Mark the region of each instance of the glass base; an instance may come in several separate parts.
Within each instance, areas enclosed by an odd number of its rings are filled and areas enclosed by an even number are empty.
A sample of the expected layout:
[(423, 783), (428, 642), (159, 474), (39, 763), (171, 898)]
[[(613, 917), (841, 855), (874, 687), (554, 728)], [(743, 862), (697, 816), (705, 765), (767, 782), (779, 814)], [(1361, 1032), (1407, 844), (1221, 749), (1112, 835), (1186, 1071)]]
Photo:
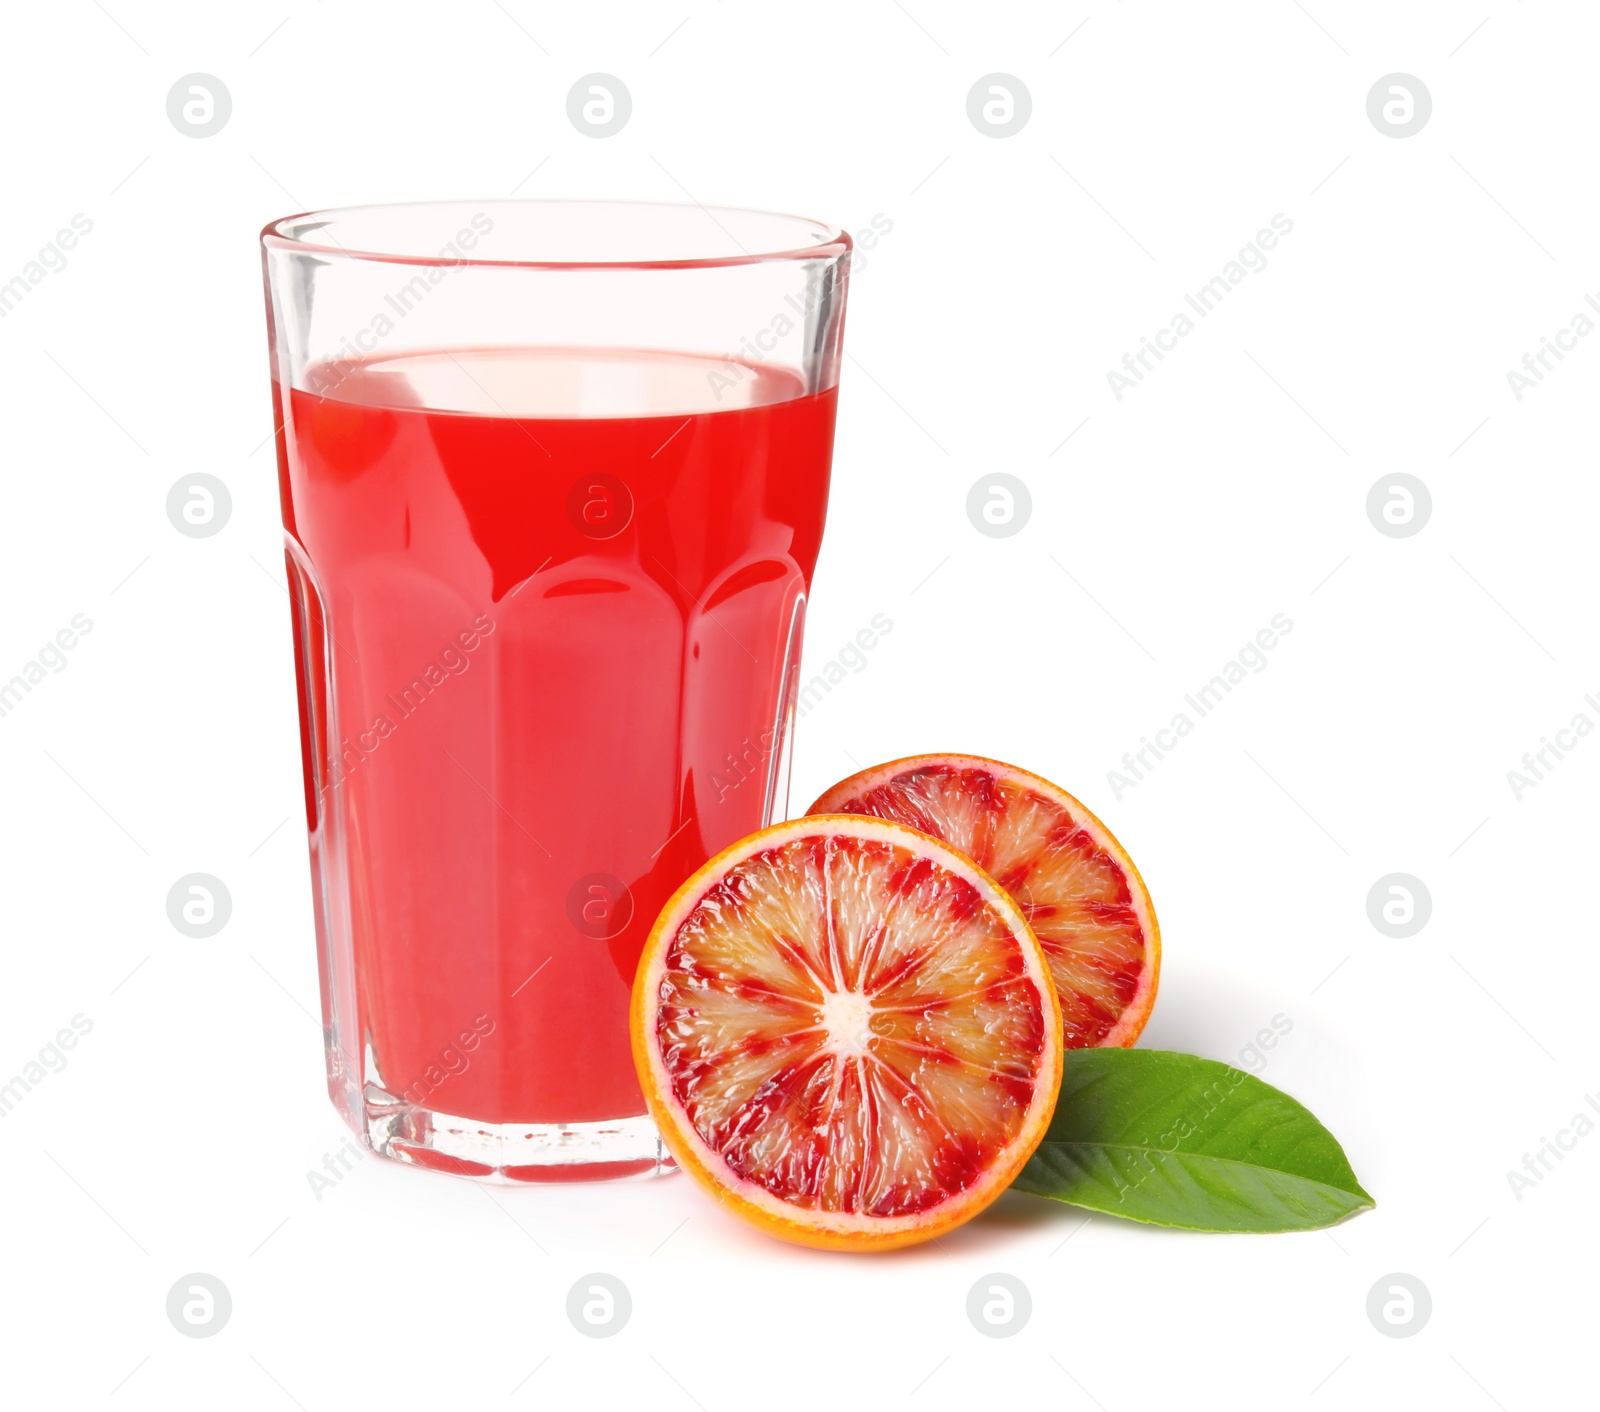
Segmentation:
[(359, 1095), (334, 1093), (335, 1104), (368, 1147), (379, 1155), (425, 1168), (497, 1183), (545, 1183), (623, 1180), (657, 1176), (676, 1170), (676, 1164), (648, 1115), (598, 1122), (561, 1124), (491, 1124), (422, 1107), (369, 1083)]

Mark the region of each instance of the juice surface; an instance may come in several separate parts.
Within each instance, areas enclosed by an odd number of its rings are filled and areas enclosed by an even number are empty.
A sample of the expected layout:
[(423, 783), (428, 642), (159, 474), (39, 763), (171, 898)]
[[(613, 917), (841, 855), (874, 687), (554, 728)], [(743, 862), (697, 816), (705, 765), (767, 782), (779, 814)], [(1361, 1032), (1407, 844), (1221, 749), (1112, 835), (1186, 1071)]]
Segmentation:
[(658, 909), (693, 869), (785, 803), (778, 767), (787, 696), (826, 509), (836, 392), (806, 393), (792, 374), (681, 355), (563, 350), (478, 350), (317, 365), (283, 398), (280, 452), (326, 1010), (344, 1061), (386, 1090), (433, 1110), (489, 1123), (583, 1123), (643, 1114), (629, 1050), (625, 1011), (638, 954)]

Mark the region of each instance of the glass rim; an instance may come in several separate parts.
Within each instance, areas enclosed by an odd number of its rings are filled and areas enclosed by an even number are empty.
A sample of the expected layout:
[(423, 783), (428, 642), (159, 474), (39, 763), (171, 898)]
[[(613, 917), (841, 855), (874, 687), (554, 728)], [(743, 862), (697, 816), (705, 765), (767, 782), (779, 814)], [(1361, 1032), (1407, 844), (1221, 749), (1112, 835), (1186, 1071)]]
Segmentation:
[[(377, 203), (321, 208), (280, 217), (264, 225), (259, 238), (264, 249), (356, 260), (426, 267), (468, 267), (558, 270), (687, 270), (752, 265), (774, 262), (835, 259), (850, 252), (854, 245), (847, 231), (828, 222), (762, 208), (680, 202), (577, 198), (495, 198), (482, 201), (452, 199)], [(469, 254), (445, 254), (434, 250), (358, 248), (307, 238), (345, 216), (426, 210), (476, 210), (505, 206), (526, 208), (549, 207), (599, 207), (621, 212), (699, 211), (737, 245), (741, 244), (716, 218), (720, 215), (786, 222), (817, 237), (808, 242), (778, 246), (736, 254), (654, 259), (492, 259)], [(393, 245), (403, 248), (412, 242), (396, 240)]]

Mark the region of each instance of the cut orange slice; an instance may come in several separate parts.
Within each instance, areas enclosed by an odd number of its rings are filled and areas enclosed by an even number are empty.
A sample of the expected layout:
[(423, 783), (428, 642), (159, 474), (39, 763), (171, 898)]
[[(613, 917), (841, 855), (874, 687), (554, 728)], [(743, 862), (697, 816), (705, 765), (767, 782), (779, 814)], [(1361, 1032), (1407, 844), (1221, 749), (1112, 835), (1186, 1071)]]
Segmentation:
[(1104, 824), (1067, 791), (1030, 772), (983, 757), (950, 754), (909, 757), (863, 771), (831, 787), (813, 804), (811, 813), (868, 815), (896, 821), (942, 839), (971, 858), (1015, 898), (1047, 954), (1062, 1011), (1066, 1047), (1130, 1047), (1142, 1032), (1155, 1000), (1160, 962), (1159, 928), (1148, 892), (1129, 856)]
[(1041, 1140), (1053, 1111), (1062, 1065), (1061, 1023), (1043, 952), (1013, 900), (972, 862), (934, 838), (873, 817), (807, 817), (759, 831), (719, 854), (692, 876), (662, 910), (643, 950), (630, 1015), (635, 1063), (651, 1112), (676, 1159), (729, 1207), (781, 1239), (824, 1248), (882, 1250), (930, 1239), (969, 1219), (1003, 1192)]

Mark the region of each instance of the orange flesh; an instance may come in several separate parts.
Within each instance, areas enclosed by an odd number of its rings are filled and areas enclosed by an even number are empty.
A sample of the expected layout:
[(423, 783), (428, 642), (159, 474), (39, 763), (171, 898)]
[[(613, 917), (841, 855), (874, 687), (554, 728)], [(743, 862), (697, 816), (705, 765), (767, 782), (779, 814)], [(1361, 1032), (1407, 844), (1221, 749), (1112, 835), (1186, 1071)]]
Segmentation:
[(929, 764), (907, 770), (848, 799), (829, 791), (812, 811), (869, 815), (898, 822), (940, 838), (971, 858), (1015, 898), (1047, 955), (1061, 1006), (1066, 1048), (1132, 1043), (1138, 1032), (1110, 1037), (1136, 998), (1153, 957), (1125, 868), (1062, 802), (986, 769)]
[(654, 1031), (674, 1101), (701, 1139), (737, 1176), (796, 1208), (866, 1217), (898, 1218), (932, 1210), (979, 1181), (1022, 1130), (1048, 1060), (1051, 1000), (1006, 917), (966, 879), (904, 846), (849, 836), (809, 836), (779, 843), (738, 863), (700, 898), (668, 942)]

